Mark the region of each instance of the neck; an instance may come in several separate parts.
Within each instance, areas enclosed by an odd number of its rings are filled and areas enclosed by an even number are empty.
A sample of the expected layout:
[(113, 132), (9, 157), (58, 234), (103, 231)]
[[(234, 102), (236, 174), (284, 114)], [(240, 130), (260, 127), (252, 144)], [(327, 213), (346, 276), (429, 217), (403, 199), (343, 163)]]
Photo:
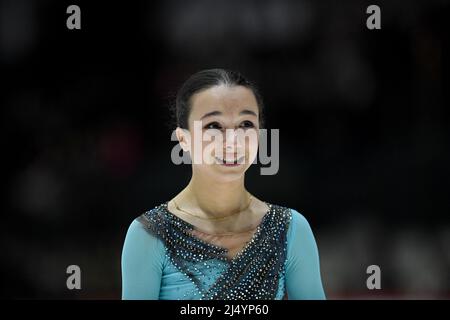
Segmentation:
[(207, 216), (216, 217), (223, 217), (242, 210), (248, 204), (249, 198), (249, 194), (245, 188), (244, 183), (244, 175), (239, 179), (227, 182), (215, 181), (208, 177), (205, 177), (194, 173), (188, 185), (185, 189), (185, 196), (192, 205), (196, 206), (202, 210)]

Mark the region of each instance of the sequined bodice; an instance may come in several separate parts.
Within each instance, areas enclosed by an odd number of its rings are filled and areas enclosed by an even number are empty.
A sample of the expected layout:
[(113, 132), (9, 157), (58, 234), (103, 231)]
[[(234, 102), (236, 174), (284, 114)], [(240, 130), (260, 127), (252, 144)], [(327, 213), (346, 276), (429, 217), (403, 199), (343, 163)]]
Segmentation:
[[(264, 216), (247, 244), (232, 258), (227, 255), (228, 251), (226, 248), (207, 242), (194, 235), (195, 227), (172, 213), (167, 209), (168, 201), (140, 215), (138, 220), (145, 225), (148, 231), (162, 240), (165, 246), (167, 255), (174, 266), (194, 283), (203, 299), (217, 299), (221, 300), (236, 299), (274, 299), (278, 289), (280, 279), (284, 272), (284, 264), (286, 259), (287, 239), (287, 232), (291, 216), (290, 208), (269, 204), (269, 210)], [(223, 271), (212, 284), (201, 280), (205, 277), (210, 277), (211, 268), (219, 263), (224, 266)]]

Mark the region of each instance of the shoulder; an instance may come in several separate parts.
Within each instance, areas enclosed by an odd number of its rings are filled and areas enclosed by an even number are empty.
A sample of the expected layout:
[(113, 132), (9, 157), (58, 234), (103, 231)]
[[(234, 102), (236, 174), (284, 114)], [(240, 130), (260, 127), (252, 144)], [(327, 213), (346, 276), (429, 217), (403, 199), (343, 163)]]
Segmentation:
[(302, 213), (300, 211), (290, 207), (275, 204), (271, 204), (279, 219), (283, 219), (286, 224), (286, 228), (288, 243), (291, 244), (294, 242), (297, 242), (301, 239), (310, 238), (313, 236), (311, 226), (306, 216)]
[(127, 236), (142, 237), (149, 237), (150, 235), (142, 219), (143, 219), (143, 215), (137, 217), (132, 220), (128, 227), (127, 234)]
[(310, 226), (308, 221), (306, 217), (301, 213), (295, 209), (291, 208), (289, 208), (291, 215), (291, 221), (290, 225), (292, 226), (292, 229), (300, 229), (309, 228)]
[(296, 209), (281, 205), (275, 204), (271, 204), (272, 207), (276, 213), (276, 216), (284, 218), (284, 219), (287, 223), (289, 227), (290, 232), (293, 230), (303, 229), (309, 227), (309, 223), (307, 219), (302, 213), (297, 210)]
[(160, 237), (159, 232), (166, 222), (167, 224), (167, 219), (164, 213), (164, 207), (165, 203), (156, 206), (144, 212), (140, 215), (135, 218), (131, 223), (129, 227), (129, 231), (139, 233), (143, 233), (150, 234), (156, 237)]
[(291, 219), (288, 231), (288, 238), (292, 239), (296, 239), (300, 238), (304, 240), (313, 237), (313, 233), (308, 219), (302, 213), (295, 209), (290, 208), (291, 215)]
[(128, 275), (141, 272), (147, 268), (152, 268), (152, 270), (157, 270), (162, 272), (166, 262), (165, 253), (165, 247), (162, 241), (145, 227), (136, 217), (129, 225), (122, 248), (121, 263), (123, 272)]
[(134, 218), (129, 225), (126, 234), (125, 240), (124, 247), (129, 247), (138, 248), (142, 251), (153, 251), (157, 248), (160, 252), (163, 248), (163, 244), (158, 234), (159, 230), (159, 226), (155, 223), (157, 219), (159, 210), (157, 209), (161, 206), (157, 206), (149, 210)]
[(142, 216), (141, 216), (134, 219), (129, 225), (126, 234), (124, 246), (138, 246), (144, 249), (154, 249), (160, 246), (160, 241), (157, 236), (152, 233), (141, 220)]
[(317, 246), (314, 234), (309, 222), (307, 218), (304, 214), (297, 210), (293, 208), (286, 208), (287, 212), (289, 212), (289, 217), (290, 217), (287, 230), (287, 247), (288, 259), (289, 261), (293, 259), (298, 256), (309, 257), (314, 257), (316, 254)]

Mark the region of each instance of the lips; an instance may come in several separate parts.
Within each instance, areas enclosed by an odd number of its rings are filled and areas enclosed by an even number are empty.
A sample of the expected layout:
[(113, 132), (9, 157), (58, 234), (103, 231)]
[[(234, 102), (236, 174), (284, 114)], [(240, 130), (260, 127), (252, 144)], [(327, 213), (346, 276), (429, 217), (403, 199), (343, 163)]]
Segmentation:
[(233, 165), (242, 164), (244, 160), (245, 157), (243, 156), (239, 158), (234, 160), (233, 162), (229, 161), (228, 162), (224, 159), (223, 159), (216, 157), (215, 158), (218, 162), (220, 164), (229, 165)]

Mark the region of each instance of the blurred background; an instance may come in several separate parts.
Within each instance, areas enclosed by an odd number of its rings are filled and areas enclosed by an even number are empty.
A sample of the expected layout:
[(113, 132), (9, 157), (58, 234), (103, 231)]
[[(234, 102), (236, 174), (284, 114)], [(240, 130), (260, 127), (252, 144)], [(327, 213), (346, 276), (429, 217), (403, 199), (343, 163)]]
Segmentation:
[[(201, 0), (181, 1), (134, 1), (114, 5), (110, 2), (0, 0), (0, 91), (4, 198), (1, 202), (1, 297), (19, 299), (121, 299), (120, 257), (126, 231), (133, 218), (176, 195), (190, 181), (190, 165), (174, 165), (170, 159), (172, 122), (169, 108), (180, 85), (191, 74), (202, 69), (220, 67), (238, 70), (258, 84), (265, 100), (267, 128), (280, 128), (280, 170), (275, 176), (261, 176), (257, 165), (247, 171), (246, 187), (260, 199), (297, 209), (308, 219), (318, 243), (324, 288), (329, 299), (450, 299), (450, 291), (449, 46), (450, 1), (314, 1), (310, 0), (228, 1)], [(81, 266), (81, 290), (66, 289), (66, 267), (73, 264)], [(366, 29), (367, 7), (373, 3), (381, 7), (381, 30)], [(81, 30), (66, 29), (67, 7), (76, 3), (81, 8)], [(381, 268), (381, 290), (367, 290), (367, 266), (375, 264)]]

